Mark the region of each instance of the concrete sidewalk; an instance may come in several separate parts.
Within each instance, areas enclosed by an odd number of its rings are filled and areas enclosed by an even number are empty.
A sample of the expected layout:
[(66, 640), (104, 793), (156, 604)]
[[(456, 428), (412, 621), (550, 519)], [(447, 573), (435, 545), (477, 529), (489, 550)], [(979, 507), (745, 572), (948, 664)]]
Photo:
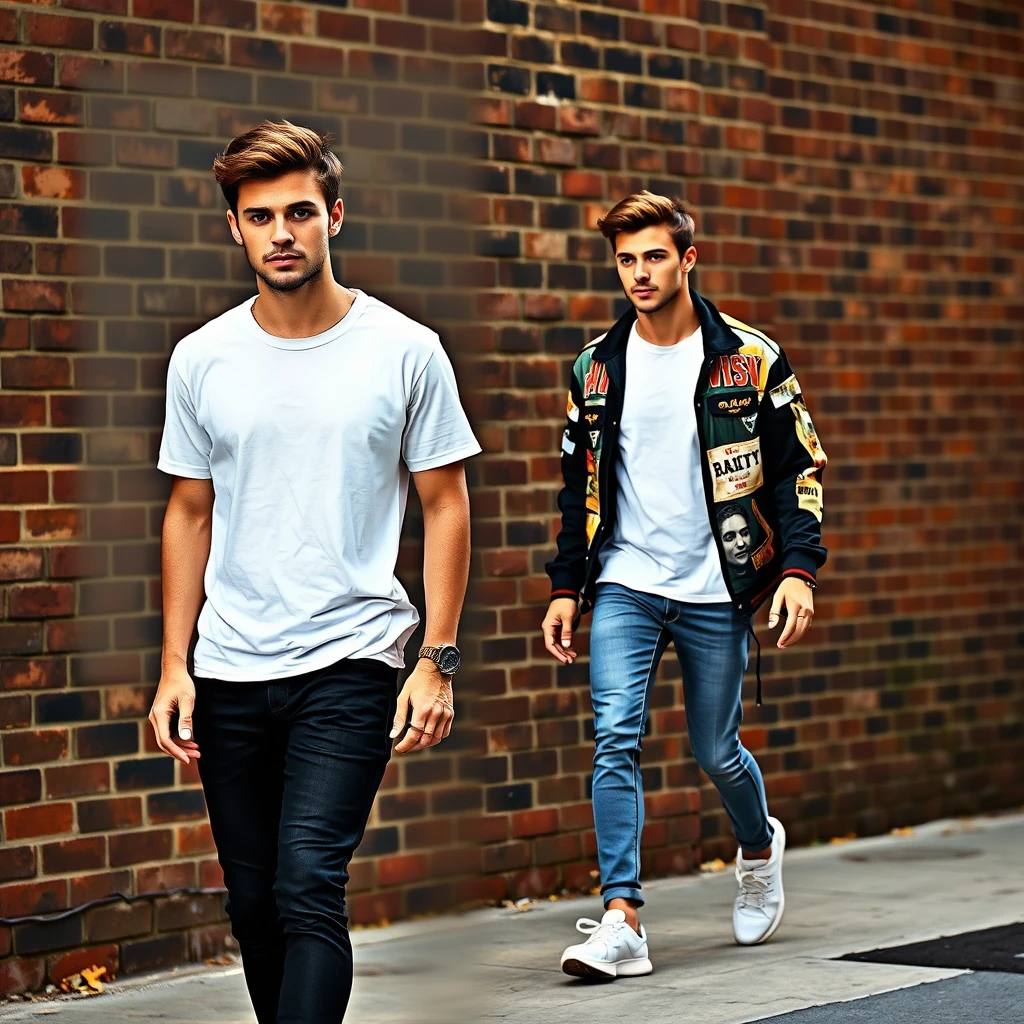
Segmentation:
[[(743, 949), (732, 943), (730, 914), (735, 885), (731, 871), (649, 883), (644, 918), (656, 971), (652, 976), (594, 985), (563, 976), (557, 966), (562, 947), (576, 940), (575, 919), (601, 916), (598, 898), (535, 903), (528, 912), (496, 909), (354, 933), (357, 981), (347, 1020), (361, 1024), (440, 1024), (507, 1021), (528, 1024), (605, 1024), (638, 1018), (646, 1024), (739, 1024), (816, 1006), (785, 1020), (810, 1024), (875, 1020), (942, 1020), (963, 1024), (1024, 1021), (1024, 975), (972, 975), (957, 971), (835, 961), (842, 954), (1004, 924), (1024, 918), (1024, 880), (1009, 868), (1024, 845), (1024, 814), (963, 822), (936, 822), (900, 837), (888, 836), (788, 852), (785, 873), (787, 905), (785, 922), (769, 945)], [(0, 1021), (31, 1020), (54, 1013), (63, 1021), (160, 1021), (166, 1024), (254, 1024), (239, 967), (225, 969), (195, 968), (111, 985), (104, 996), (86, 1000), (3, 1006)], [(842, 1002), (945, 979), (938, 987), (907, 992), (843, 1006)]]

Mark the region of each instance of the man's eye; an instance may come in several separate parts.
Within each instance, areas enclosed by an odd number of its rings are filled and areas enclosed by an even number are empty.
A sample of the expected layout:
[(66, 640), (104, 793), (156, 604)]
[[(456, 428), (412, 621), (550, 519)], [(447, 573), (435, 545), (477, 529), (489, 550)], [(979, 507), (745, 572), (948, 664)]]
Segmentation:
[(311, 211), (305, 210), (299, 210), (295, 212), (295, 216), (304, 219), (310, 215)]

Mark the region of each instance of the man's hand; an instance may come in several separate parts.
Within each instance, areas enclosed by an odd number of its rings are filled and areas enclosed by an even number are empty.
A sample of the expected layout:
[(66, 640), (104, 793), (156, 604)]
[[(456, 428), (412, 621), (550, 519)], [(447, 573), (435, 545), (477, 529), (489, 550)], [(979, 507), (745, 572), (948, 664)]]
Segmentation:
[(436, 745), (449, 735), (454, 717), (453, 695), (451, 677), (442, 675), (437, 665), (429, 659), (420, 660), (406, 681), (399, 695), (395, 718), (390, 736), (396, 738), (409, 720), (408, 732), (394, 748), (395, 753), (400, 754)]
[[(161, 750), (185, 764), (190, 764), (190, 757), (198, 758), (200, 754), (198, 746), (192, 737), (192, 714), (195, 702), (195, 686), (184, 664), (164, 669), (149, 717), (155, 733), (157, 743)], [(176, 737), (171, 737), (171, 720), (176, 711), (178, 717)]]
[(785, 609), (787, 622), (777, 642), (778, 648), (785, 648), (799, 642), (810, 627), (814, 615), (813, 598), (813, 591), (805, 581), (797, 577), (792, 576), (784, 578), (776, 592), (770, 611), (768, 623), (769, 628), (773, 628), (778, 624), (781, 611)]
[(541, 625), (545, 647), (550, 654), (564, 664), (572, 664), (577, 657), (577, 653), (571, 646), (574, 622), (577, 612), (577, 603), (574, 598), (559, 598), (551, 600), (545, 617)]

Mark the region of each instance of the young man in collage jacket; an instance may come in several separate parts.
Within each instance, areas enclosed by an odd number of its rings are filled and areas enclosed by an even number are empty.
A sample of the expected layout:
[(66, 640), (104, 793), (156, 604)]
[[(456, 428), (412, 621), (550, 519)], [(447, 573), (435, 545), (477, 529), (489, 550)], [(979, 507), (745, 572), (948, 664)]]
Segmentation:
[(653, 968), (638, 911), (642, 904), (639, 853), (644, 814), (639, 757), (653, 679), (666, 646), (672, 641), (682, 669), (688, 732), (693, 755), (717, 788), (738, 842), (733, 928), (736, 942), (749, 946), (769, 939), (782, 921), (784, 828), (768, 811), (763, 780), (755, 760), (740, 742), (741, 696), (754, 611), (773, 595), (768, 626), (787, 620), (777, 645), (786, 648), (802, 639), (812, 619), (816, 570), (826, 561), (821, 539), (822, 475), (826, 462), (798, 382), (781, 348), (765, 334), (719, 311), (688, 284), (697, 258), (693, 221), (678, 200), (643, 192), (620, 201), (598, 224), (610, 243), (630, 307), (611, 329), (585, 346), (573, 365), (562, 449), (561, 527), (556, 557), (546, 566), (552, 581), (551, 603), (542, 626), (547, 650), (563, 664), (576, 660), (571, 637), (581, 614), (591, 609), (590, 672), (596, 743), (592, 791), (604, 912), (601, 923), (581, 919), (576, 927), (590, 938), (564, 950), (561, 968), (570, 975), (611, 977), (649, 973)]

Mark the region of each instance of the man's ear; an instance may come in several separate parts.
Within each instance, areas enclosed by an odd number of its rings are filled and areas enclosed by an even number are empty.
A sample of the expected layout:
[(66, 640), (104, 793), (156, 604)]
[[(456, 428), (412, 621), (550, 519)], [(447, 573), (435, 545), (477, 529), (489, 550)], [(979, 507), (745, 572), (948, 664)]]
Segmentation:
[(343, 202), (339, 197), (329, 214), (329, 222), (328, 233), (330, 237), (336, 236), (340, 231), (342, 226), (344, 215), (344, 207)]
[(244, 242), (239, 231), (236, 218), (233, 212), (230, 209), (226, 211), (226, 216), (232, 236), (238, 245), (244, 245)]

